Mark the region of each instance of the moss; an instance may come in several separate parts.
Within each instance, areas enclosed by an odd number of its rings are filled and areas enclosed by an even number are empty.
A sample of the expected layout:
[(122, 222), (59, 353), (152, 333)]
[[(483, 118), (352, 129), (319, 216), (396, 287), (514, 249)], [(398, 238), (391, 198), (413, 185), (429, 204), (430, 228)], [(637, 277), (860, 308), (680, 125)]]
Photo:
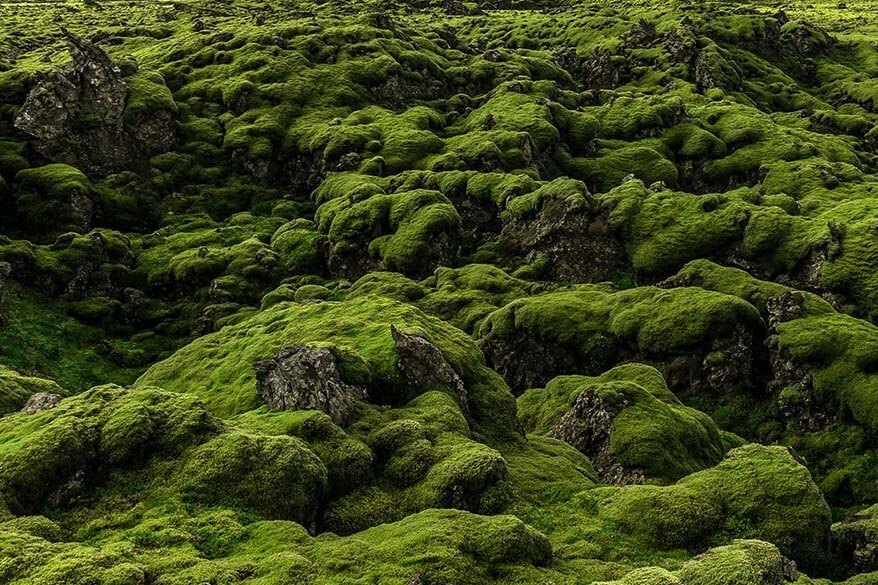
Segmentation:
[[(177, 391), (196, 391), (215, 412), (225, 415), (240, 413), (258, 406), (252, 363), (260, 359), (266, 359), (284, 347), (297, 344), (317, 343), (336, 347), (341, 357), (340, 370), (352, 383), (391, 387), (398, 378), (395, 347), (390, 334), (390, 324), (426, 331), (468, 386), (470, 405), (484, 430), (490, 433), (507, 433), (514, 413), (514, 404), (508, 389), (484, 364), (484, 359), (474, 343), (458, 330), (409, 306), (380, 297), (360, 297), (348, 301), (311, 304), (279, 303), (243, 322), (199, 339), (153, 367), (137, 381), (137, 385), (155, 385)], [(391, 393), (386, 398), (399, 400)]]
[(189, 395), (176, 395), (152, 389), (135, 392), (112, 386), (104, 386), (64, 400), (56, 407), (34, 415), (21, 413), (3, 419), (0, 429), (4, 472), (0, 489), (5, 507), (18, 513), (25, 513), (39, 508), (53, 491), (73, 478), (76, 473), (101, 461), (114, 464), (145, 460), (155, 453), (174, 454), (216, 432), (219, 426), (217, 421), (209, 417), (197, 399)]
[(41, 167), (19, 171), (15, 176), (16, 192), (16, 208), (19, 215), (27, 226), (42, 233), (57, 233), (63, 231), (85, 231), (91, 222), (93, 192), (91, 183), (81, 171), (65, 164), (50, 164)]
[(828, 561), (824, 546), (830, 519), (829, 510), (806, 468), (797, 463), (784, 448), (750, 445), (730, 451), (720, 465), (686, 477), (670, 487), (633, 486), (617, 492), (607, 506), (605, 514), (625, 527), (658, 546), (666, 547), (689, 546), (712, 539), (721, 538), (726, 531), (741, 536), (763, 538), (775, 544), (785, 553), (808, 567), (819, 567)]
[(284, 436), (261, 437), (238, 433), (225, 433), (199, 447), (188, 457), (179, 474), (180, 489), (185, 498), (254, 511), (269, 519), (290, 519), (309, 525), (317, 504), (324, 495), (327, 479), (326, 469), (318, 457), (309, 451), (304, 443), (292, 437)]
[(640, 351), (656, 353), (697, 346), (710, 336), (729, 330), (740, 322), (758, 326), (761, 320), (755, 308), (737, 298), (695, 288), (662, 290), (649, 286), (615, 292), (609, 285), (580, 285), (568, 291), (554, 292), (515, 301), (491, 314), (480, 327), (479, 338), (486, 339), (494, 336), (509, 340), (521, 331), (541, 340), (550, 340), (587, 358), (591, 348), (605, 340), (630, 343)]
[(0, 366), (0, 413), (7, 414), (20, 409), (31, 395), (37, 393), (42, 393), (63, 395), (67, 393), (56, 383), (49, 379), (27, 376), (6, 367)]
[(660, 373), (651, 367), (637, 364), (628, 364), (613, 369), (598, 377), (566, 376), (555, 378), (543, 389), (530, 389), (518, 398), (519, 416), (528, 431), (543, 434), (551, 432), (558, 424), (566, 411), (583, 393), (599, 397), (603, 404), (621, 406), (621, 410), (613, 417), (610, 433), (610, 445), (613, 453), (625, 468), (641, 470), (648, 479), (657, 479), (669, 483), (691, 473), (714, 465), (720, 461), (724, 451), (719, 430), (707, 415), (685, 406), (671, 393)]
[(133, 123), (145, 115), (152, 115), (163, 111), (174, 115), (178, 112), (172, 93), (167, 87), (160, 73), (141, 71), (125, 78), (125, 83), (128, 90), (124, 114), (126, 122)]
[(424, 271), (424, 265), (441, 262), (444, 258), (434, 250), (434, 241), (445, 239), (453, 240), (461, 220), (451, 202), (437, 191), (417, 190), (386, 195), (377, 195), (357, 203), (351, 203), (338, 199), (319, 207), (317, 214), (317, 225), (327, 232), (336, 254), (343, 255), (359, 252), (358, 247), (368, 244), (370, 256), (379, 259), (386, 269), (407, 274), (417, 274)]

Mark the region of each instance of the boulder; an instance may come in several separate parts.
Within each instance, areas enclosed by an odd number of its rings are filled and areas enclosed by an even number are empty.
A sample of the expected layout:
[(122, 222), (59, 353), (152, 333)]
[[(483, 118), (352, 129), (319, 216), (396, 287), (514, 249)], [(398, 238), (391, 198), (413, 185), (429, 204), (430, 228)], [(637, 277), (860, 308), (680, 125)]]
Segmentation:
[(403, 332), (391, 324), (391, 334), (396, 346), (398, 358), (397, 366), (402, 378), (410, 389), (415, 392), (420, 393), (436, 387), (443, 387), (452, 391), (464, 415), (469, 419), (469, 411), (467, 399), (467, 392), (463, 382), (455, 370), (447, 361), (439, 348), (425, 338)]
[(276, 410), (319, 410), (329, 415), (336, 424), (344, 425), (353, 413), (357, 401), (366, 399), (366, 391), (362, 388), (345, 383), (341, 378), (336, 357), (330, 349), (301, 345), (297, 345), (280, 350), (270, 359), (258, 361), (254, 364), (258, 393), (269, 408)]
[(60, 402), (62, 398), (61, 396), (57, 394), (39, 392), (30, 396), (21, 411), (22, 413), (29, 414), (35, 414), (50, 409), (55, 408)]
[(102, 49), (64, 30), (72, 61), (65, 69), (52, 71), (39, 75), (15, 121), (15, 127), (32, 138), (32, 146), (40, 154), (51, 161), (68, 163), (91, 174), (103, 175), (144, 164), (150, 156), (166, 151), (172, 147), (175, 139), (175, 125), (173, 108), (161, 108), (156, 111), (129, 116), (125, 110), (131, 100), (131, 91), (119, 68)]
[(572, 407), (564, 415), (557, 426), (551, 431), (550, 436), (565, 441), (581, 452), (588, 455), (603, 482), (617, 485), (642, 484), (645, 479), (644, 471), (624, 467), (613, 450), (611, 444), (611, 434), (614, 418), (629, 404), (627, 400), (608, 401), (605, 396), (597, 392), (583, 391), (575, 400)]
[(869, 572), (878, 570), (878, 504), (859, 512), (832, 526), (833, 552), (839, 567), (847, 567), (850, 574)]

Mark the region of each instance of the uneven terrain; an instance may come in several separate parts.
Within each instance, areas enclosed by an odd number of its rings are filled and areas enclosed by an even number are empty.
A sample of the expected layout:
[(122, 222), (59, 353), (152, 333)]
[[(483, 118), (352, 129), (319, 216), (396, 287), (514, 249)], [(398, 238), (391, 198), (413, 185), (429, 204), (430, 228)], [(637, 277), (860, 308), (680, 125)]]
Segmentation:
[(409, 585), (685, 585), (878, 584), (878, 4), (872, 2), (590, 2), (411, 0), (70, 2), (0, 3), (0, 583), (17, 585), (352, 584)]

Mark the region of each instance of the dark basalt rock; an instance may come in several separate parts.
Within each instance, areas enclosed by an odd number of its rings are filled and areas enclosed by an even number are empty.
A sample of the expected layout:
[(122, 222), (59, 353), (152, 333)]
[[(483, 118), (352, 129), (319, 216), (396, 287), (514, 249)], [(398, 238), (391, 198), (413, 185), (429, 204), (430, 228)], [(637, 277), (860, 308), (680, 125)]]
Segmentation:
[(667, 376), (669, 386), (676, 391), (683, 391), (690, 389), (696, 392), (709, 392), (713, 394), (728, 394), (753, 386), (755, 357), (752, 347), (762, 339), (757, 334), (742, 325), (738, 325), (725, 335), (719, 335), (711, 339), (709, 343), (688, 355), (678, 356), (663, 364), (659, 361), (655, 364)]
[(691, 20), (686, 16), (677, 27), (666, 35), (664, 43), (664, 47), (675, 61), (682, 64), (691, 65), (694, 61), (698, 54), (698, 49), (697, 32)]
[(643, 471), (635, 469), (627, 469), (620, 462), (611, 447), (611, 432), (613, 419), (629, 404), (625, 399), (611, 404), (606, 401), (597, 393), (588, 388), (582, 391), (554, 429), (548, 435), (566, 442), (589, 457), (601, 481), (615, 485), (643, 484), (645, 477)]
[(21, 410), (22, 413), (29, 414), (35, 414), (56, 407), (60, 402), (62, 398), (60, 395), (48, 393), (35, 393), (29, 397), (27, 401)]
[(336, 357), (329, 349), (298, 345), (280, 350), (273, 358), (254, 363), (257, 382), (257, 392), (269, 408), (276, 410), (320, 410), (329, 415), (337, 425), (344, 425), (353, 413), (357, 401), (366, 399), (366, 390), (346, 383), (341, 378)]
[(582, 70), (585, 83), (588, 88), (595, 89), (613, 89), (619, 87), (627, 72), (627, 62), (623, 56), (612, 54), (607, 48), (596, 48), (592, 55), (585, 59), (582, 64)]
[(613, 236), (603, 215), (593, 216), (589, 210), (568, 199), (548, 198), (536, 213), (522, 217), (506, 216), (500, 238), (500, 245), (512, 254), (523, 256), (530, 263), (544, 256), (549, 262), (547, 278), (574, 282), (590, 282), (605, 278), (608, 274), (629, 269), (629, 263), (622, 242)]
[(133, 123), (124, 120), (128, 90), (120, 69), (100, 48), (76, 36), (64, 31), (72, 61), (64, 70), (46, 73), (38, 78), (15, 121), (15, 128), (32, 138), (32, 146), (40, 154), (50, 160), (70, 164), (91, 174), (100, 175), (141, 166), (150, 156), (169, 150), (175, 142), (174, 113), (165, 110), (142, 116)]
[(465, 416), (470, 419), (466, 388), (463, 382), (455, 370), (447, 361), (439, 348), (425, 338), (404, 332), (391, 325), (391, 334), (395, 344), (398, 358), (397, 365), (399, 372), (407, 387), (413, 391), (422, 392), (432, 388), (443, 387), (451, 390)]
[(833, 422), (833, 417), (818, 405), (814, 392), (811, 368), (806, 364), (797, 363), (780, 345), (777, 330), (779, 324), (803, 317), (805, 296), (798, 291), (790, 291), (770, 298), (766, 302), (770, 334), (765, 343), (768, 348), (772, 377), (767, 386), (768, 391), (777, 398), (787, 428), (798, 431), (811, 432), (825, 428)]
[(622, 360), (623, 349), (618, 341), (609, 337), (603, 337), (603, 343), (593, 343), (586, 358), (577, 354), (573, 349), (551, 341), (538, 339), (524, 331), (517, 331), (514, 337), (506, 339), (493, 335), (484, 338), (478, 342), (492, 368), (500, 374), (517, 396), (529, 388), (541, 387), (557, 375), (568, 374), (596, 375), (609, 369)]
[(876, 517), (878, 510), (875, 505), (863, 511), (855, 514), (832, 526), (833, 553), (838, 564), (849, 568), (848, 574), (866, 573), (878, 570), (878, 521)]
[(12, 271), (12, 266), (7, 262), (0, 262), (0, 326), (4, 325), (8, 322), (8, 318), (1, 312), (6, 299), (8, 286), (7, 283), (9, 277)]

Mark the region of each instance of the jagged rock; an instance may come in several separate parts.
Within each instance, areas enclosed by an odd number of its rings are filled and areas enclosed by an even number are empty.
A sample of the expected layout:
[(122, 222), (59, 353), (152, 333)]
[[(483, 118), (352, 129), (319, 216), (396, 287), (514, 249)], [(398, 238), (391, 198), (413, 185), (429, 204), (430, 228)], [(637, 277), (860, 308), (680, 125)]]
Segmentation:
[(345, 424), (353, 412), (357, 401), (366, 399), (366, 390), (346, 383), (341, 378), (336, 358), (330, 349), (299, 345), (279, 350), (272, 359), (254, 362), (257, 384), (257, 392), (269, 408), (276, 410), (300, 410), (313, 409), (320, 410), (327, 414), (339, 425)]
[(422, 392), (432, 388), (443, 387), (450, 389), (453, 393), (464, 415), (469, 419), (469, 410), (466, 389), (463, 382), (455, 370), (447, 361), (439, 348), (425, 338), (415, 335), (406, 333), (391, 325), (391, 334), (395, 344), (397, 353), (397, 367), (407, 386), (416, 391)]
[(776, 332), (778, 324), (802, 317), (804, 313), (804, 305), (805, 297), (801, 292), (795, 291), (788, 291), (770, 298), (766, 300), (766, 309), (768, 313), (768, 319), (769, 327), (772, 331)]
[(34, 414), (56, 407), (60, 402), (62, 398), (59, 394), (44, 393), (40, 392), (30, 396), (21, 410), (22, 413), (29, 414)]
[(686, 16), (677, 27), (666, 35), (665, 40), (665, 48), (675, 61), (687, 65), (691, 65), (698, 54), (697, 32), (691, 20)]
[(832, 417), (818, 406), (814, 391), (811, 369), (807, 364), (796, 363), (788, 353), (780, 345), (777, 330), (779, 324), (804, 316), (804, 295), (797, 291), (789, 291), (770, 298), (766, 302), (770, 334), (766, 341), (771, 369), (772, 377), (767, 386), (770, 393), (777, 396), (778, 403), (788, 428), (808, 432), (823, 429), (833, 421)]
[[(504, 223), (500, 236), (500, 245), (513, 254), (524, 256), (527, 262), (532, 262), (543, 256), (549, 261), (548, 278), (573, 282), (588, 282), (614, 272), (625, 270), (628, 266), (628, 259), (621, 241), (614, 237), (603, 214), (593, 216), (588, 207), (584, 207), (572, 199), (551, 197), (546, 199), (536, 212), (519, 217), (506, 214), (503, 219)], [(589, 200), (591, 195), (585, 189), (584, 193)]]
[(34, 149), (49, 160), (67, 163), (90, 173), (100, 175), (137, 166), (150, 156), (172, 148), (175, 138), (174, 112), (164, 110), (141, 116), (135, 121), (126, 121), (125, 113), (128, 90), (120, 68), (98, 47), (64, 30), (72, 62), (65, 70), (48, 72), (39, 77), (15, 121), (15, 127), (31, 137)]
[(627, 48), (632, 49), (638, 49), (647, 48), (656, 43), (659, 39), (657, 32), (655, 23), (641, 18), (622, 38), (622, 41)]
[(696, 58), (694, 70), (694, 81), (701, 92), (716, 88), (727, 90), (739, 90), (742, 86), (742, 76), (739, 67), (732, 61), (725, 57), (723, 50), (713, 45), (701, 49)]
[(626, 69), (625, 57), (613, 55), (607, 48), (599, 47), (583, 62), (583, 72), (586, 86), (593, 89), (613, 89), (620, 86)]
[(832, 526), (833, 552), (839, 567), (848, 567), (848, 574), (864, 573), (878, 570), (878, 506), (874, 505), (869, 508), (855, 514)]
[(628, 404), (627, 400), (620, 400), (610, 404), (590, 387), (579, 394), (571, 407), (553, 430), (549, 434), (553, 437), (566, 442), (588, 456), (602, 481), (616, 485), (640, 484), (644, 482), (645, 476), (641, 470), (627, 469), (620, 463), (611, 446), (611, 433), (613, 420)]

